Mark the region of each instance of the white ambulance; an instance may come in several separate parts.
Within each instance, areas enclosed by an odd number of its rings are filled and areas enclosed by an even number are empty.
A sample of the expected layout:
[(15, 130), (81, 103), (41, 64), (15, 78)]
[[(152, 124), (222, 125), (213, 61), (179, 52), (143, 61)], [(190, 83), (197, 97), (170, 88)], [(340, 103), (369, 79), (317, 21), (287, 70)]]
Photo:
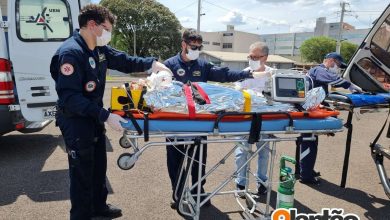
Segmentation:
[(344, 77), (359, 86), (365, 91), (370, 92), (375, 92), (386, 93), (390, 92), (390, 3), (380, 17), (376, 21), (374, 25), (352, 58), (344, 74)]
[(0, 16), (0, 135), (16, 130), (23, 132), (32, 132), (41, 130), (53, 120), (56, 111), (55, 107), (57, 96), (55, 89), (55, 84), (49, 72), (49, 65), (52, 56), (63, 41), (72, 36), (74, 29), (78, 28), (78, 15), (81, 7), (90, 2), (88, 0), (0, 0), (1, 13)]

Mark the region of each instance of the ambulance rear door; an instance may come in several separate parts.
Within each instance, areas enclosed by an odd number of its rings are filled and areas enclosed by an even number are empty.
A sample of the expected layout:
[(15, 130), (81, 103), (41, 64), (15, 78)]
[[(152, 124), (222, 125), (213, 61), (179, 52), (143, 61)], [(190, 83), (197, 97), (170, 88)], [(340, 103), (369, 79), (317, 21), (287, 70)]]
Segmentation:
[(8, 23), (9, 53), (12, 64), (18, 98), (23, 117), (29, 121), (41, 121), (54, 118), (56, 111), (55, 107), (57, 96), (55, 89), (55, 83), (51, 76), (49, 69), (51, 58), (63, 41), (72, 36), (74, 28), (78, 28), (77, 16), (79, 15), (80, 3), (78, 0), (9, 0), (8, 9)]
[(368, 92), (380, 92), (385, 93), (390, 92), (390, 6), (389, 4), (380, 17), (376, 21), (374, 25), (363, 42), (355, 53), (343, 75), (344, 77)]

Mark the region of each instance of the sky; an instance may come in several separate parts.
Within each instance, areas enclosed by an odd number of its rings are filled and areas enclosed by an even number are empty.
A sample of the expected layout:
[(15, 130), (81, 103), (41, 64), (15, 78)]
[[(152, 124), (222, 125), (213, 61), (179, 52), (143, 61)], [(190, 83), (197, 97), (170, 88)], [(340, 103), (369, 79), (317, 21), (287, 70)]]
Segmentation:
[[(226, 30), (226, 25), (231, 24), (235, 26), (235, 30), (259, 34), (289, 33), (296, 32), (309, 32), (314, 30), (316, 18), (321, 17), (326, 17), (326, 22), (339, 22), (341, 11), (340, 0), (222, 0), (202, 0), (201, 7), (201, 14), (200, 31), (222, 31)], [(369, 28), (375, 20), (390, 3), (390, 0), (348, 0), (346, 7), (347, 12), (345, 12), (344, 21), (358, 28)], [(174, 13), (182, 25), (187, 28), (197, 28), (198, 0), (156, 0), (167, 7), (170, 11)], [(96, 4), (101, 0), (91, 0)]]

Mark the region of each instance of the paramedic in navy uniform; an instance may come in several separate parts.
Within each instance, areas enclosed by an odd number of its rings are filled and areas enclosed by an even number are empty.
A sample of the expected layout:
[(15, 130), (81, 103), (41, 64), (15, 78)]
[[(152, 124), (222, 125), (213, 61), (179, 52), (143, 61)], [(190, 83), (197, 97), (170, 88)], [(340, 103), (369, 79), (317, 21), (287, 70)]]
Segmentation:
[[(322, 64), (319, 65), (310, 69), (308, 73), (310, 77), (309, 82), (313, 81), (314, 85), (313, 87), (322, 87), (328, 95), (328, 86), (330, 85), (334, 87), (342, 87), (348, 89), (352, 92), (362, 92), (361, 88), (351, 83), (340, 77), (339, 73), (340, 73), (341, 68), (346, 68), (347, 66), (344, 61), (340, 54), (333, 52), (327, 54), (324, 59)], [(314, 168), (317, 155), (318, 140), (318, 136), (316, 135), (316, 141), (302, 141), (302, 139), (298, 139), (297, 144), (300, 148), (300, 182), (306, 184), (311, 184), (318, 185), (320, 182), (317, 176), (320, 174), (316, 172), (315, 173)], [(302, 137), (310, 137), (312, 134), (303, 134)]]
[[(249, 71), (233, 71), (226, 67), (223, 68), (215, 66), (205, 60), (198, 58), (200, 51), (202, 48), (202, 36), (193, 29), (188, 29), (183, 32), (181, 46), (182, 51), (175, 56), (168, 59), (163, 63), (172, 71), (174, 79), (185, 83), (188, 81), (195, 82), (205, 82), (209, 81), (222, 82), (232, 82), (247, 78), (251, 78), (253, 74)], [(172, 190), (174, 191), (176, 186), (176, 182), (185, 150), (183, 145), (177, 145), (175, 146), (167, 146), (167, 161), (168, 171), (172, 186)], [(196, 183), (198, 179), (198, 166), (197, 162), (199, 157), (199, 151), (196, 151), (195, 160), (192, 169), (192, 183)], [(204, 145), (203, 157), (202, 176), (205, 174), (205, 167), (207, 155), (207, 145)], [(201, 182), (202, 188), (202, 194), (204, 191), (203, 187), (206, 181), (205, 180)], [(171, 202), (171, 207), (176, 208), (175, 202)], [(210, 205), (210, 202), (206, 202), (205, 206)], [(167, 142), (171, 142), (174, 140), (167, 139)]]
[(56, 90), (58, 94), (58, 105), (57, 124), (60, 128), (64, 139), (68, 155), (70, 182), (70, 198), (71, 202), (70, 219), (75, 219), (85, 220), (97, 216), (114, 218), (121, 216), (121, 209), (106, 203), (107, 196), (106, 177), (107, 160), (104, 121), (117, 131), (123, 130), (119, 122), (127, 122), (118, 115), (112, 114), (107, 110), (103, 108), (103, 97), (105, 86), (105, 80), (107, 68), (114, 69), (125, 73), (146, 71), (151, 68), (154, 73), (160, 70), (170, 71), (163, 64), (158, 62), (153, 58), (142, 58), (132, 57), (107, 45), (111, 38), (111, 33), (115, 18), (108, 9), (98, 5), (91, 4), (84, 7), (79, 14), (78, 19), (81, 29), (74, 32), (73, 36), (64, 42), (52, 58), (50, 69), (52, 76), (56, 83)]

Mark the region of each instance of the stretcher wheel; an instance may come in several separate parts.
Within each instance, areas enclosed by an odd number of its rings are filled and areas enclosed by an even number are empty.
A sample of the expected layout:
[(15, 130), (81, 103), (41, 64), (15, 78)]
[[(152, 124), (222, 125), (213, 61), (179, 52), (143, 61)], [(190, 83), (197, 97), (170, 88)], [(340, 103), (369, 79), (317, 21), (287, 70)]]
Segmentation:
[(256, 204), (252, 203), (254, 202), (252, 201), (248, 198), (245, 199), (246, 203), (247, 206), (250, 211), (250, 213), (254, 213), (253, 212), (255, 208)]
[(131, 143), (130, 142), (127, 138), (123, 137), (122, 137), (119, 139), (119, 143), (122, 148), (126, 148), (126, 149), (131, 147)]
[(117, 161), (117, 165), (118, 165), (120, 169), (124, 170), (128, 170), (134, 167), (135, 161), (133, 157), (133, 154), (129, 153), (124, 153), (120, 155)]

